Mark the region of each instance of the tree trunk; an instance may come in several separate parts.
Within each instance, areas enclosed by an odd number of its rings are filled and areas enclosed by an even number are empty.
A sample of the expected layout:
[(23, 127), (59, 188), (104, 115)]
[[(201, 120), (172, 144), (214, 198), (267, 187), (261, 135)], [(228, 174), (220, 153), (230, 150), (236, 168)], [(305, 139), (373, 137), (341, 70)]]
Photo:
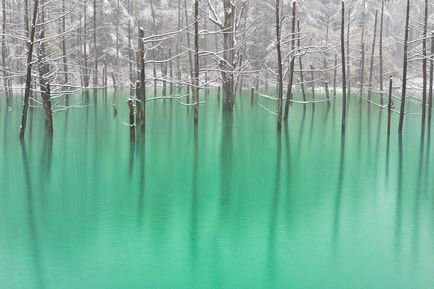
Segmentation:
[(303, 66), (302, 57), (300, 52), (301, 46), (301, 37), (300, 22), (301, 21), (297, 20), (297, 26), (298, 34), (297, 45), (299, 50), (298, 52), (300, 53), (299, 60), (300, 78), (300, 84), (302, 92), (303, 101), (306, 102), (306, 96), (304, 82)]
[(10, 104), (10, 99), (8, 83), (8, 70), (6, 62), (6, 53), (7, 55), (6, 48), (6, 33), (7, 35), (6, 26), (6, 0), (2, 0), (2, 19), (3, 17), (2, 26), (2, 66), (3, 70), (4, 86), (4, 91), (5, 93), (7, 106), (11, 105)]
[[(188, 57), (190, 69), (190, 78), (192, 82), (194, 77), (193, 70), (193, 58), (191, 49), (189, 49), (188, 52)], [(188, 27), (189, 27), (188, 14), (187, 4), (187, 0), (184, 0), (185, 19), (186, 23), (186, 27)], [(190, 48), (191, 46), (189, 30), (188, 28), (186, 29), (187, 41), (187, 47)], [(189, 101), (189, 93), (187, 93), (187, 104)], [(189, 85), (187, 89), (189, 89), (190, 86)]]
[(388, 136), (390, 135), (391, 119), (392, 101), (392, 90), (393, 80), (391, 76), (389, 86), (388, 103), (388, 119), (387, 132)]
[[(277, 95), (278, 97), (277, 101), (278, 105), (278, 125), (277, 127), (279, 131), (281, 129), (282, 121), (282, 109), (283, 87), (283, 79), (282, 60), (281, 51), (280, 18), (280, 1), (276, 0), (275, 6), (276, 14), (276, 44), (277, 54), (278, 76), (277, 80), (278, 86), (278, 91)], [(252, 99), (252, 104), (253, 102), (253, 97)]]
[(144, 128), (145, 114), (146, 94), (145, 63), (145, 58), (144, 35), (144, 30), (141, 26), (139, 29), (139, 42), (138, 40), (139, 46), (139, 58), (140, 76), (139, 97), (138, 99), (139, 103), (137, 111), (140, 115), (139, 118), (142, 131)]
[(347, 94), (350, 99), (351, 91), (351, 85), (350, 66), (350, 44), (349, 46), (350, 40), (350, 36), (351, 16), (351, 7), (348, 7), (348, 16), (347, 31), (346, 50), (346, 60), (347, 70), (346, 68), (347, 76), (347, 88), (348, 92)]
[(296, 33), (296, 26), (295, 28), (296, 22), (296, 3), (294, 0), (292, 3), (292, 14), (291, 35), (291, 52), (290, 67), (287, 91), (286, 96), (285, 109), (284, 120), (286, 121), (288, 118), (289, 109), (290, 101), (292, 98), (293, 75), (294, 73), (295, 55)]
[[(62, 61), (63, 65), (64, 81), (64, 85), (69, 85), (67, 60), (66, 45), (66, 35), (63, 35), (62, 40)], [(62, 14), (63, 12), (62, 19), (62, 33), (66, 33), (66, 9), (65, 4), (66, 0), (62, 0)], [(69, 97), (70, 96), (66, 95), (65, 102), (66, 107), (70, 106), (69, 105)]]
[(431, 120), (432, 107), (433, 99), (433, 86), (434, 74), (433, 76), (434, 70), (434, 32), (432, 32), (431, 37), (431, 48), (430, 67), (430, 71), (429, 90), (429, 97), (428, 101), (429, 111), (429, 123)]
[(366, 16), (365, 11), (365, 0), (363, 0), (362, 21), (361, 41), (361, 54), (360, 73), (360, 97), (362, 97), (363, 93), (364, 82), (365, 68), (365, 39), (364, 41), (365, 21)]
[(422, 75), (423, 79), (422, 90), (422, 126), (424, 126), (425, 122), (426, 110), (427, 88), (427, 40), (428, 12), (428, 0), (425, 0), (424, 19), (423, 33), (422, 48), (422, 53), (423, 57), (422, 64)]
[(195, 22), (194, 25), (194, 75), (193, 88), (194, 94), (193, 92), (194, 100), (194, 124), (197, 125), (198, 123), (199, 101), (199, 0), (195, 0), (194, 7)]
[[(374, 31), (372, 46), (370, 62), (369, 81), (368, 96), (368, 100), (372, 99), (371, 98), (373, 84), (372, 83), (373, 72), (374, 66), (374, 62), (375, 48), (376, 40), (377, 24), (378, 10), (375, 11)], [(368, 104), (369, 106), (369, 101)]]
[(20, 139), (23, 141), (27, 122), (27, 114), (29, 103), (30, 89), (32, 78), (32, 60), (34, 43), (36, 24), (38, 13), (39, 0), (34, 0), (34, 8), (31, 28), (30, 32), (27, 59), (26, 83), (25, 89), (23, 109), (22, 116), (20, 131)]
[(313, 64), (310, 65), (311, 73), (311, 87), (312, 95), (312, 99), (314, 102), (316, 98), (315, 95), (315, 86), (314, 69)]
[(401, 103), (399, 120), (399, 124), (398, 131), (401, 136), (402, 133), (405, 110), (406, 94), (407, 72), (408, 47), (409, 28), (410, 0), (407, 0), (406, 16), (405, 33), (404, 45), (403, 66), (403, 71), (402, 90)]
[(134, 115), (134, 111), (133, 102), (131, 98), (129, 100), (128, 98), (128, 103), (129, 117), (130, 135), (130, 141), (133, 142), (135, 138), (135, 130)]
[(382, 0), (381, 10), (380, 23), (380, 27), (379, 46), (379, 59), (380, 63), (379, 65), (380, 73), (379, 77), (380, 81), (380, 93), (381, 91), (380, 100), (380, 104), (383, 105), (383, 58), (383, 30), (384, 10), (384, 0)]
[(234, 86), (235, 54), (235, 0), (223, 0), (224, 8), (224, 17), (223, 38), (224, 44), (223, 59), (220, 63), (220, 69), (222, 70), (223, 90), (223, 110), (229, 112), (233, 112), (234, 100)]
[(342, 77), (342, 133), (345, 133), (346, 123), (346, 100), (347, 94), (346, 96), (347, 90), (346, 83), (345, 52), (345, 35), (344, 31), (345, 25), (345, 3), (346, 2), (342, 1), (342, 7), (341, 28), (341, 45)]
[(97, 7), (96, 0), (93, 0), (93, 23), (94, 29), (93, 34), (94, 54), (95, 59), (94, 60), (94, 70), (93, 77), (94, 93), (96, 93), (96, 91), (98, 84), (98, 57), (97, 38), (97, 16), (96, 18), (97, 12)]
[(338, 64), (337, 55), (335, 52), (334, 70), (333, 87), (333, 93), (336, 98), (336, 93), (337, 77), (337, 68)]

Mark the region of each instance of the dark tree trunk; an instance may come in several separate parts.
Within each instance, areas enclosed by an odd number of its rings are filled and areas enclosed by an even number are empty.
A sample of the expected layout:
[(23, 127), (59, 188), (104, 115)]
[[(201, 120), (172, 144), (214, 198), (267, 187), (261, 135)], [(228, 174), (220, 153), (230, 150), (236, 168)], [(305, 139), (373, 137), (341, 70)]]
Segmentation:
[(434, 32), (432, 32), (431, 37), (431, 48), (430, 67), (430, 71), (429, 90), (429, 96), (428, 103), (429, 109), (428, 107), (429, 113), (429, 121), (431, 121), (432, 106), (433, 100), (433, 86), (434, 74), (433, 76), (434, 70)]
[(387, 134), (390, 135), (391, 119), (392, 101), (392, 90), (393, 80), (391, 76), (389, 86), (388, 103), (388, 121), (387, 130)]
[(296, 3), (294, 0), (292, 3), (292, 14), (291, 35), (291, 54), (290, 65), (288, 84), (286, 96), (285, 109), (284, 120), (286, 121), (288, 118), (289, 109), (290, 101), (292, 98), (293, 74), (294, 75), (295, 54), (296, 34)]
[(88, 6), (84, 5), (84, 12), (83, 33), (83, 37), (84, 63), (84, 72), (83, 74), (84, 78), (85, 94), (85, 98), (87, 104), (89, 101), (89, 90), (88, 92), (89, 86), (89, 71), (88, 66), (87, 47), (87, 7)]
[(360, 97), (362, 97), (363, 93), (364, 84), (365, 66), (365, 42), (364, 38), (365, 24), (365, 20), (366, 16), (365, 11), (365, 0), (363, 0), (362, 20), (361, 42), (361, 54), (360, 73)]
[[(189, 49), (188, 52), (189, 63), (190, 73), (190, 78), (192, 82), (194, 77), (193, 68), (193, 58), (191, 49)], [(184, 0), (185, 17), (186, 27), (190, 27), (189, 26), (188, 15), (187, 3), (187, 0)], [(187, 47), (191, 48), (189, 29), (187, 28), (187, 34), (186, 32), (187, 38)], [(187, 93), (187, 102), (189, 102), (189, 93)], [(189, 87), (188, 85), (187, 90), (189, 90), (190, 86)]]
[(403, 71), (402, 90), (401, 103), (399, 120), (399, 124), (398, 131), (401, 136), (402, 133), (403, 126), (404, 120), (405, 109), (406, 97), (406, 92), (407, 74), (407, 70), (408, 48), (409, 28), (410, 0), (407, 0), (406, 16), (405, 33), (404, 45), (403, 66)]
[(312, 99), (314, 102), (316, 98), (315, 95), (315, 86), (314, 69), (313, 64), (310, 65), (311, 73), (311, 89), (312, 95)]
[(380, 94), (381, 92), (380, 99), (380, 103), (382, 106), (384, 102), (383, 97), (383, 31), (384, 11), (384, 0), (382, 0), (381, 11), (380, 22), (380, 26), (379, 45), (379, 59), (380, 63), (379, 65), (380, 73), (379, 77), (380, 81)]
[(194, 100), (194, 124), (197, 125), (198, 123), (199, 101), (199, 0), (195, 0), (194, 7), (195, 22), (194, 25), (194, 73), (193, 88), (194, 94), (193, 92)]
[(297, 20), (297, 25), (298, 35), (297, 44), (299, 51), (300, 54), (299, 59), (300, 78), (300, 84), (302, 92), (303, 101), (306, 102), (306, 95), (304, 83), (303, 65), (302, 58), (300, 51), (301, 47), (301, 35), (300, 22), (301, 21)]
[(423, 33), (422, 48), (422, 53), (423, 57), (422, 64), (422, 75), (423, 79), (422, 90), (422, 126), (424, 126), (425, 122), (426, 111), (427, 89), (427, 39), (426, 41), (427, 37), (428, 15), (428, 0), (425, 0), (424, 19)]
[(346, 50), (346, 61), (347, 69), (346, 67), (347, 77), (347, 91), (348, 89), (347, 95), (350, 100), (351, 92), (351, 85), (350, 66), (350, 46), (349, 44), (350, 40), (350, 36), (351, 16), (351, 7), (348, 7), (348, 16), (347, 31)]
[(25, 89), (23, 109), (22, 116), (20, 132), (20, 139), (22, 140), (24, 137), (27, 121), (27, 114), (29, 103), (30, 93), (30, 89), (32, 78), (32, 60), (34, 43), (36, 24), (38, 13), (39, 0), (34, 0), (33, 15), (31, 28), (30, 32), (27, 59), (26, 83)]
[(94, 60), (94, 70), (93, 77), (94, 93), (96, 93), (96, 89), (98, 85), (98, 57), (97, 38), (97, 4), (96, 0), (93, 0), (93, 31), (94, 29), (93, 34), (94, 54), (95, 59)]
[(346, 123), (346, 108), (347, 94), (346, 96), (347, 90), (346, 83), (345, 52), (345, 32), (344, 34), (345, 28), (345, 3), (346, 2), (342, 1), (342, 7), (341, 28), (341, 45), (342, 77), (342, 133), (345, 133)]
[(333, 94), (336, 98), (336, 93), (337, 77), (337, 67), (338, 65), (337, 54), (335, 54), (334, 69), (333, 87)]
[(3, 70), (4, 86), (4, 91), (5, 93), (7, 106), (11, 105), (10, 104), (10, 99), (8, 83), (8, 70), (6, 62), (6, 53), (7, 55), (6, 46), (6, 33), (7, 35), (6, 26), (6, 0), (2, 0), (2, 30), (2, 66)]
[(139, 90), (137, 86), (136, 85), (136, 90), (138, 89), (139, 94), (139, 98), (136, 100), (140, 102), (138, 106), (136, 102), (137, 110), (137, 114), (139, 114), (138, 118), (142, 130), (144, 129), (145, 113), (146, 95), (145, 62), (145, 58), (144, 35), (144, 30), (141, 26), (139, 29), (139, 42), (138, 40), (139, 49), (138, 47), (139, 53), (139, 57), (140, 77), (140, 81)]
[[(378, 10), (376, 10), (375, 13), (374, 30), (372, 46), (370, 61), (369, 81), (368, 96), (368, 100), (372, 99), (371, 98), (372, 90), (373, 86), (372, 81), (374, 65), (374, 61), (375, 49), (376, 40), (377, 24)], [(370, 104), (368, 101), (368, 105)]]
[[(67, 58), (66, 47), (66, 35), (63, 35), (62, 40), (62, 59), (63, 65), (64, 81), (64, 85), (69, 85), (68, 72)], [(63, 12), (62, 21), (62, 33), (66, 33), (66, 8), (65, 1), (67, 0), (63, 0), (62, 3), (62, 14)], [(67, 94), (65, 100), (65, 104), (68, 108), (69, 104), (69, 97)]]
[[(276, 14), (276, 47), (277, 51), (278, 79), (277, 77), (278, 89), (277, 96), (278, 96), (277, 100), (278, 112), (278, 125), (277, 127), (279, 131), (281, 129), (282, 121), (282, 109), (283, 87), (283, 74), (282, 65), (281, 46), (280, 15), (280, 1), (276, 0), (275, 6)], [(253, 102), (253, 97), (252, 99), (252, 104)]]
[(234, 32), (235, 20), (235, 0), (223, 0), (224, 8), (224, 16), (223, 38), (224, 46), (223, 59), (220, 63), (220, 69), (222, 70), (223, 90), (223, 110), (227, 112), (232, 112), (235, 100), (234, 89), (235, 51), (235, 36)]
[(132, 98), (128, 99), (128, 103), (129, 117), (130, 135), (130, 141), (133, 142), (135, 138), (135, 131), (134, 114), (134, 108)]

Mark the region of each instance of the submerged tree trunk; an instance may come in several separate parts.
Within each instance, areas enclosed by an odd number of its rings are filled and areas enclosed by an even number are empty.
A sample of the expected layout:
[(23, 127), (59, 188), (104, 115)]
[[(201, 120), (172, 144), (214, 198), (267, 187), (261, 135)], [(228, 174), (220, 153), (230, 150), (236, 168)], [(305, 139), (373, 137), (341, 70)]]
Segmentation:
[(388, 101), (388, 120), (387, 131), (387, 135), (390, 135), (391, 119), (392, 101), (392, 90), (393, 80), (391, 76), (390, 78), (389, 88)]
[(400, 136), (402, 133), (404, 118), (405, 111), (406, 95), (407, 71), (408, 47), (409, 29), (410, 0), (407, 0), (406, 17), (405, 32), (404, 45), (403, 66), (402, 92), (401, 101), (398, 132), (399, 132)]
[[(283, 77), (282, 62), (281, 47), (280, 14), (280, 1), (276, 0), (275, 4), (276, 16), (276, 38), (277, 60), (277, 68), (278, 72), (277, 77), (277, 82), (278, 88), (277, 95), (278, 117), (278, 122), (277, 127), (279, 131), (281, 129), (282, 121), (282, 109), (283, 87)], [(252, 98), (252, 104), (253, 102), (253, 96)]]
[[(373, 71), (374, 67), (374, 62), (375, 48), (376, 40), (377, 24), (378, 10), (375, 11), (374, 30), (372, 46), (370, 61), (369, 81), (368, 94), (368, 101), (371, 99), (372, 89), (373, 85), (372, 84)], [(369, 105), (369, 101), (368, 103), (368, 105)]]
[(341, 46), (342, 76), (342, 133), (345, 133), (346, 123), (346, 108), (347, 94), (346, 96), (347, 91), (346, 82), (345, 51), (345, 34), (344, 30), (345, 26), (345, 3), (346, 2), (342, 1), (342, 6), (341, 27)]
[(32, 79), (32, 60), (34, 43), (36, 24), (38, 13), (39, 0), (34, 0), (33, 15), (31, 28), (29, 37), (29, 41), (27, 57), (26, 85), (25, 88), (24, 100), (22, 116), (20, 131), (20, 139), (23, 140), (25, 133), (26, 126), (27, 122), (27, 113), (29, 105), (30, 92), (30, 88)]
[(128, 103), (129, 117), (130, 135), (130, 141), (133, 142), (135, 138), (135, 130), (134, 115), (134, 111), (133, 102), (131, 98), (129, 100), (128, 98)]
[(235, 59), (235, 0), (223, 0), (224, 8), (224, 17), (223, 38), (224, 46), (223, 59), (220, 63), (220, 69), (222, 70), (223, 90), (223, 110), (232, 113), (235, 99), (234, 90), (234, 81)]

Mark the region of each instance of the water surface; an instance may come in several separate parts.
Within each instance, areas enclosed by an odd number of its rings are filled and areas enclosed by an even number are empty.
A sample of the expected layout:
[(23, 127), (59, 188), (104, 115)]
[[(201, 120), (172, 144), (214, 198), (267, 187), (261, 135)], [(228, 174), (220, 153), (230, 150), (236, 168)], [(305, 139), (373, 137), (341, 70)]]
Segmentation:
[[(420, 131), (420, 116), (408, 115), (402, 141), (396, 136), (397, 116), (393, 116), (392, 134), (388, 142), (386, 133), (387, 114), (353, 97), (349, 107), (347, 133), (342, 139), (340, 131), (341, 104), (292, 105), (289, 122), (279, 135), (276, 131), (276, 118), (252, 101), (249, 95), (238, 97), (233, 117), (223, 117), (213, 90), (203, 99), (207, 102), (201, 106), (198, 130), (193, 127), (193, 111), (173, 100), (147, 102), (145, 134), (137, 135), (135, 144), (130, 144), (125, 92), (118, 91), (89, 106), (56, 113), (54, 117), (55, 133), (51, 142), (46, 138), (42, 114), (38, 109), (33, 110), (24, 146), (18, 140), (20, 110), (18, 101), (9, 113), (1, 104), (0, 116), (0, 288), (313, 288), (317, 289), (416, 288), (434, 288), (434, 236), (433, 159), (430, 129)], [(274, 103), (259, 99), (262, 105), (274, 110)], [(112, 103), (118, 105), (118, 115), (113, 117)], [(81, 103), (81, 96), (71, 99), (71, 103)]]

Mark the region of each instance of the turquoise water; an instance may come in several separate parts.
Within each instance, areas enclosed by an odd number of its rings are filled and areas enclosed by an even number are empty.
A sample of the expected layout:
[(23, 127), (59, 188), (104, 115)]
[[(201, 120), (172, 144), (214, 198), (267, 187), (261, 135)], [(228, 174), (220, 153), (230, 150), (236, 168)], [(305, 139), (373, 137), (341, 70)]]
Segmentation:
[[(276, 131), (276, 118), (258, 105), (252, 105), (249, 95), (238, 98), (233, 117), (223, 117), (214, 93), (210, 93), (200, 111), (199, 127), (196, 133), (193, 124), (193, 110), (173, 101), (147, 102), (145, 135), (138, 135), (133, 146), (129, 139), (126, 93), (118, 93), (89, 106), (56, 113), (54, 117), (55, 133), (52, 142), (46, 140), (42, 112), (34, 110), (24, 146), (18, 140), (20, 110), (17, 102), (10, 113), (0, 106), (0, 288), (313, 288), (317, 289), (434, 288), (434, 165), (430, 131), (420, 132), (420, 116), (408, 115), (402, 142), (397, 136), (397, 115), (393, 116), (392, 134), (388, 144), (386, 132), (387, 114), (354, 98), (349, 106), (347, 132), (343, 140), (340, 133), (341, 103), (291, 106), (288, 126), (284, 126), (280, 135)], [(263, 105), (274, 110), (274, 103), (258, 100)], [(119, 113), (113, 117), (112, 103), (117, 103)], [(76, 97), (71, 103), (79, 103), (82, 98)]]

